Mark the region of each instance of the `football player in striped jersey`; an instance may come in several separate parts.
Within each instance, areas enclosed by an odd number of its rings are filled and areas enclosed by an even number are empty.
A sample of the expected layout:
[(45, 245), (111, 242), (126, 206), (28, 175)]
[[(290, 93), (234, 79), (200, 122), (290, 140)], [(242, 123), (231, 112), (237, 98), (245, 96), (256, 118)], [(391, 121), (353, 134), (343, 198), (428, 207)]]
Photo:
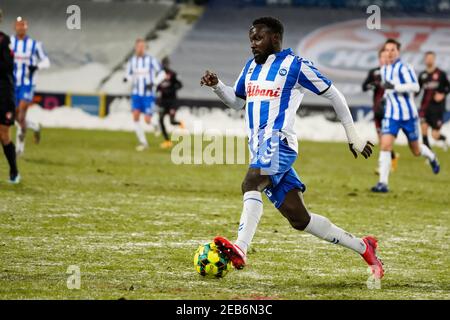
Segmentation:
[(146, 53), (147, 46), (144, 39), (140, 38), (135, 41), (135, 53), (127, 63), (126, 74), (124, 78), (124, 82), (130, 81), (132, 84), (132, 92), (131, 97), (132, 111), (135, 129), (139, 144), (136, 148), (137, 151), (142, 151), (148, 148), (148, 144), (144, 130), (139, 123), (141, 113), (144, 114), (144, 120), (150, 126), (154, 109), (157, 86), (165, 79), (165, 73), (161, 65), (157, 59)]
[(263, 212), (262, 191), (295, 229), (304, 231), (331, 243), (340, 245), (356, 252), (369, 264), (375, 277), (382, 278), (384, 271), (380, 259), (376, 256), (377, 240), (373, 237), (358, 238), (335, 225), (327, 218), (307, 210), (302, 194), (307, 189), (292, 166), (297, 158), (298, 141), (294, 128), (296, 113), (305, 92), (308, 91), (326, 98), (331, 102), (345, 130), (352, 154), (356, 157), (360, 154), (365, 158), (370, 157), (373, 144), (360, 138), (355, 128), (346, 100), (330, 80), (320, 73), (311, 62), (294, 54), (291, 49), (282, 49), (283, 25), (277, 19), (270, 17), (263, 17), (255, 20), (249, 30), (250, 45), (254, 57), (247, 62), (233, 87), (225, 85), (214, 73), (207, 71), (201, 80), (201, 85), (209, 86), (226, 105), (234, 109), (245, 109), (246, 123), (251, 154), (251, 163), (242, 185), (243, 201), (243, 209), (239, 225), (237, 241), (233, 243), (223, 237), (216, 237), (214, 241), (221, 251), (228, 255), (236, 269), (242, 269), (246, 263), (246, 254)]
[[(362, 86), (362, 90), (366, 91), (370, 90), (373, 91), (373, 103), (372, 108), (374, 115), (374, 121), (376, 130), (378, 137), (378, 141), (382, 140), (381, 139), (381, 123), (384, 116), (385, 107), (384, 94), (384, 88), (381, 81), (381, 76), (380, 72), (381, 68), (386, 63), (387, 57), (386, 59), (387, 54), (384, 50), (382, 47), (378, 52), (378, 58), (379, 66), (370, 70)], [(399, 156), (401, 156), (392, 149), (391, 156), (391, 171), (395, 171), (398, 166)], [(377, 167), (375, 171), (376, 174), (379, 174), (379, 168)]]
[(37, 70), (45, 69), (50, 67), (50, 61), (44, 50), (41, 42), (33, 39), (27, 35), (28, 27), (28, 22), (21, 17), (17, 17), (15, 24), (15, 35), (11, 37), (11, 42), (10, 46), (14, 53), (14, 73), (15, 83), (16, 109), (16, 121), (19, 123), (16, 138), (16, 151), (17, 155), (23, 154), (25, 147), (25, 139), (27, 127), (34, 131), (34, 139), (37, 144), (40, 140), (40, 125), (26, 118), (27, 110), (33, 100), (35, 85), (35, 77)]
[(383, 86), (385, 90), (384, 96), (386, 101), (384, 117), (382, 121), (380, 150), (379, 161), (379, 182), (371, 190), (374, 192), (380, 192), (384, 193), (388, 192), (388, 181), (391, 164), (391, 154), (394, 143), (400, 129), (404, 132), (407, 137), (410, 149), (415, 156), (422, 156), (427, 159), (432, 169), (433, 173), (437, 174), (440, 170), (440, 166), (436, 156), (426, 145), (419, 141), (420, 130), (418, 114), (414, 99), (415, 93), (419, 92), (420, 88), (413, 67), (400, 59), (400, 43), (394, 39), (389, 39), (385, 42), (384, 49), (387, 53), (387, 57), (388, 63), (381, 68), (381, 75)]

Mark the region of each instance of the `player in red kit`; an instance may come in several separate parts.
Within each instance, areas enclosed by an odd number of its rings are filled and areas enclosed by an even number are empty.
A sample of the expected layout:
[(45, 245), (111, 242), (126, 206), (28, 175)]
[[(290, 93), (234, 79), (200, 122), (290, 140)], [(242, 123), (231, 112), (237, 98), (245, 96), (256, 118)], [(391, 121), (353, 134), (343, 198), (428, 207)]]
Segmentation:
[(443, 123), (443, 119), (446, 108), (446, 96), (450, 91), (450, 84), (445, 72), (436, 66), (436, 54), (431, 51), (425, 53), (424, 62), (425, 62), (426, 70), (422, 71), (419, 76), (420, 89), (424, 91), (423, 94), (419, 115), (421, 119), (421, 126), (423, 141), (423, 143), (430, 147), (428, 139), (428, 130), (431, 126), (431, 133), (434, 140), (436, 140), (446, 151), (448, 148), (446, 137), (440, 131)]

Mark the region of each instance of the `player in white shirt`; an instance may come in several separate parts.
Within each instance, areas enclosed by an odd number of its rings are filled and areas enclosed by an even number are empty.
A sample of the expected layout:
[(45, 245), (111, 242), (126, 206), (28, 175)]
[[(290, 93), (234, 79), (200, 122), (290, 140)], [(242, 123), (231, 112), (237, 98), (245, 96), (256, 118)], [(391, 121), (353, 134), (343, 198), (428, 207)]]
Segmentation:
[(136, 149), (142, 151), (148, 148), (148, 143), (143, 129), (139, 122), (141, 113), (143, 113), (145, 122), (150, 126), (154, 110), (157, 86), (165, 79), (165, 74), (160, 63), (157, 59), (146, 53), (146, 43), (144, 39), (138, 38), (135, 44), (135, 53), (128, 62), (124, 82), (132, 81), (132, 88), (131, 101), (133, 118), (135, 126), (135, 130), (139, 143)]
[(359, 152), (367, 159), (372, 153), (371, 143), (360, 138), (355, 129), (351, 115), (344, 97), (331, 82), (316, 69), (311, 62), (295, 55), (290, 49), (282, 50), (283, 24), (270, 16), (254, 20), (249, 32), (250, 43), (254, 58), (248, 61), (233, 87), (223, 84), (214, 73), (207, 71), (201, 80), (201, 84), (211, 87), (221, 100), (228, 106), (235, 109), (245, 109), (251, 161), (247, 174), (242, 184), (243, 200), (243, 209), (239, 225), (237, 241), (233, 244), (224, 237), (216, 237), (214, 240), (219, 249), (230, 258), (235, 268), (242, 269), (246, 262), (246, 254), (263, 212), (261, 192), (265, 193), (269, 199), (295, 229), (302, 230), (329, 242), (341, 245), (360, 254), (371, 267), (375, 277), (381, 278), (384, 273), (382, 262), (376, 257), (377, 241), (373, 236), (358, 238), (338, 227), (325, 217), (311, 212), (305, 206), (302, 194), (306, 188), (292, 167), (297, 157), (298, 142), (294, 127), (296, 113), (305, 92), (309, 91), (329, 99), (344, 127), (351, 151), (356, 158)]
[(16, 35), (11, 37), (11, 49), (14, 53), (14, 72), (15, 84), (16, 106), (16, 120), (19, 124), (17, 132), (16, 143), (16, 153), (19, 155), (23, 154), (25, 146), (25, 138), (27, 127), (34, 131), (35, 142), (39, 144), (40, 138), (40, 125), (26, 118), (27, 110), (31, 104), (34, 96), (35, 82), (36, 71), (50, 67), (50, 61), (43, 48), (42, 43), (31, 38), (27, 35), (28, 27), (27, 21), (18, 16), (15, 25), (15, 29)]
[(389, 191), (388, 186), (388, 181), (391, 164), (391, 154), (394, 143), (400, 129), (404, 132), (407, 137), (411, 151), (416, 156), (423, 156), (428, 160), (432, 169), (435, 174), (439, 173), (440, 167), (436, 155), (424, 144), (418, 139), (420, 134), (418, 113), (414, 100), (414, 94), (421, 90), (412, 66), (401, 61), (400, 56), (400, 43), (393, 39), (389, 39), (385, 42), (384, 49), (387, 54), (387, 63), (381, 67), (381, 77), (383, 85), (385, 89), (384, 98), (386, 102), (384, 117), (382, 121), (379, 163), (379, 182), (372, 188), (372, 192), (378, 192), (385, 193)]

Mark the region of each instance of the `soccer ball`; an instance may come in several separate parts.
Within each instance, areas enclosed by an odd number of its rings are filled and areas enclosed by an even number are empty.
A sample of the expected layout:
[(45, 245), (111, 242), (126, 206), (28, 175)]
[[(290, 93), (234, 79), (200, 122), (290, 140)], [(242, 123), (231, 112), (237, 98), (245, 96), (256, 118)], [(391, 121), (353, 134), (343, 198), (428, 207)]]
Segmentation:
[(194, 256), (194, 265), (197, 272), (202, 276), (219, 278), (223, 277), (232, 269), (232, 265), (230, 260), (226, 256), (220, 252), (214, 242), (210, 242), (199, 246)]

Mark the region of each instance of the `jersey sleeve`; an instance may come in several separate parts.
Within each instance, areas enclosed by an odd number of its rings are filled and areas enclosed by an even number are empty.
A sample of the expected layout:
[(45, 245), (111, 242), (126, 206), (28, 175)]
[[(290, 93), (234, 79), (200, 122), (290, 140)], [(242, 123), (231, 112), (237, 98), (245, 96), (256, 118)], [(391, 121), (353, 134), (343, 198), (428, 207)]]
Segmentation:
[(385, 83), (386, 81), (386, 65), (382, 65), (384, 66), (381, 66), (380, 71), (380, 78), (382, 83)]
[(43, 46), (41, 42), (37, 42), (36, 45), (35, 55), (37, 58), (38, 63), (37, 64), (38, 68), (41, 69), (49, 68), (50, 66), (50, 61), (47, 55), (44, 50)]
[(372, 89), (375, 81), (374, 73), (374, 69), (371, 69), (368, 73), (368, 74), (362, 85), (362, 89), (364, 92)]
[(420, 90), (417, 92), (415, 94), (416, 97), (419, 96), (423, 88), (424, 84), (423, 76), (427, 72), (423, 71), (419, 73), (418, 78), (418, 82)]
[(301, 65), (297, 83), (304, 88), (318, 95), (323, 93), (331, 86), (332, 82), (328, 78), (321, 74), (317, 68), (313, 64), (307, 60), (301, 59)]
[(155, 71), (155, 73), (156, 77), (153, 80), (154, 85), (158, 86), (162, 81), (164, 81), (166, 74), (162, 67), (162, 66), (158, 60), (154, 58), (153, 58), (151, 62), (152, 63), (152, 67)]
[(250, 66), (253, 60), (249, 60), (245, 66), (243, 68), (233, 87), (236, 96), (245, 100), (246, 99), (246, 95), (245, 80), (247, 74)]
[(124, 78), (129, 81), (132, 79), (133, 70), (132, 67), (132, 59), (134, 58), (130, 58), (127, 63), (126, 67), (126, 71), (125, 76)]
[(10, 38), (5, 34), (0, 33), (0, 55), (1, 53), (0, 62), (0, 73), (7, 73), (12, 75), (14, 62), (14, 55), (12, 50), (10, 47)]
[(181, 89), (183, 86), (183, 85), (179, 78), (178, 77), (177, 73), (175, 72), (173, 72), (172, 82), (173, 84), (174, 89), (177, 90)]
[(156, 74), (157, 74), (162, 71), (162, 66), (159, 61), (155, 58), (152, 58), (152, 61), (151, 61), (153, 69), (154, 69)]
[(400, 76), (399, 76), (401, 84), (406, 83), (417, 83), (418, 85), (418, 81), (414, 70), (412, 66), (411, 65), (403, 64), (399, 71), (400, 72)]
[(439, 86), (437, 91), (445, 94), (449, 94), (450, 92), (450, 83), (448, 79), (447, 74), (443, 71), (441, 71), (441, 78), (439, 84)]
[(421, 89), (422, 89), (423, 85), (424, 85), (423, 76), (425, 72), (426, 71), (422, 71), (422, 73), (421, 71), (418, 77), (418, 82)]

